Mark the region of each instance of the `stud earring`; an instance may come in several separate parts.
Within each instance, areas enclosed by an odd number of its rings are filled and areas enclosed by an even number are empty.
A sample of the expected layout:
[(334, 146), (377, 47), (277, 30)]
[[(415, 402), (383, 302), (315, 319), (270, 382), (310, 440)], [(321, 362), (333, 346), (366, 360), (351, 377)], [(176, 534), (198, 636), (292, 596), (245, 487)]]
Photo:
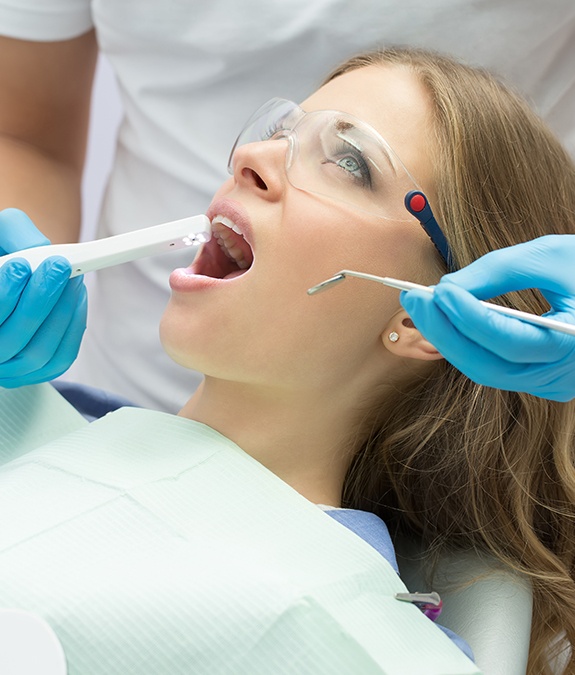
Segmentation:
[(399, 339), (399, 335), (397, 332), (393, 331), (389, 333), (388, 337), (389, 341), (394, 343), (398, 341)]

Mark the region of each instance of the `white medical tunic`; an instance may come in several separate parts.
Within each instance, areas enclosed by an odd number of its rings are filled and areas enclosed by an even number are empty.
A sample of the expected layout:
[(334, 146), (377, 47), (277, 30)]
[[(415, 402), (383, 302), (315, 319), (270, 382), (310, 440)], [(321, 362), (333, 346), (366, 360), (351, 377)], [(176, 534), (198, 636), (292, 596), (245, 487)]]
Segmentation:
[[(418, 0), (245, 0), (239, 3), (228, 0), (56, 0), (0, 0), (0, 32), (13, 37), (46, 41), (73, 38), (95, 27), (101, 51), (109, 58), (118, 82), (125, 113), (119, 132), (115, 161), (103, 204), (98, 233), (102, 237), (204, 212), (224, 178), (229, 150), (244, 121), (257, 106), (274, 95), (301, 101), (316, 88), (331, 68), (354, 53), (386, 44), (405, 44), (435, 48), (498, 71), (527, 95), (575, 156), (575, 4), (572, 0), (500, 0), (435, 0), (429, 3)], [(180, 408), (201, 377), (172, 363), (161, 349), (157, 326), (169, 295), (168, 276), (171, 269), (191, 263), (189, 251), (100, 271), (91, 288), (88, 333), (70, 378), (113, 391), (141, 404), (170, 411)]]

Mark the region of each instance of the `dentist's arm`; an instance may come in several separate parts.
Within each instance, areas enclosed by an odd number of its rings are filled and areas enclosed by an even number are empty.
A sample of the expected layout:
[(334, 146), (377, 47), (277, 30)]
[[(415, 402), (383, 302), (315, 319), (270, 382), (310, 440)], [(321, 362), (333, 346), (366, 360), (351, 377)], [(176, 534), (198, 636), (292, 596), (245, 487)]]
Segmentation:
[(535, 240), (489, 253), (465, 268), (442, 278), (433, 295), (416, 290), (401, 293), (401, 302), (419, 330), (449, 362), (477, 383), (505, 390), (524, 392), (552, 400), (567, 401), (575, 397), (575, 337), (529, 324), (491, 311), (480, 304), (477, 299), (489, 299), (507, 292), (538, 287), (552, 307), (546, 316), (575, 325), (575, 235), (549, 235)]
[(41, 225), (43, 232), (54, 244), (78, 240), (81, 217), (81, 182), (87, 139), (92, 85), (98, 50), (93, 31), (73, 39), (56, 42), (38, 42), (0, 37), (0, 208), (16, 207), (25, 211), (33, 220)]
[[(73, 39), (57, 42), (38, 42), (0, 37), (0, 205), (0, 209), (15, 206), (26, 211), (42, 226), (43, 233), (55, 243), (77, 241), (81, 216), (81, 182), (89, 119), (91, 91), (98, 49), (93, 31)], [(81, 277), (68, 281), (70, 269), (66, 260), (53, 258), (43, 263), (32, 275), (27, 263), (14, 261), (0, 267), (0, 387), (14, 387), (52, 379), (66, 370), (77, 354), (86, 320), (86, 292)], [(22, 212), (10, 208), (0, 213), (0, 254), (49, 243)]]
[[(53, 379), (63, 373), (76, 358), (86, 324), (87, 298), (82, 276), (69, 280), (71, 269), (69, 263), (61, 257), (52, 257), (43, 262), (32, 274), (28, 263), (23, 260), (14, 260), (3, 265), (0, 257), (0, 387), (10, 388), (37, 383)], [(7, 209), (0, 212), (0, 255), (35, 246), (45, 245), (50, 243), (35, 227), (30, 219), (21, 210)]]

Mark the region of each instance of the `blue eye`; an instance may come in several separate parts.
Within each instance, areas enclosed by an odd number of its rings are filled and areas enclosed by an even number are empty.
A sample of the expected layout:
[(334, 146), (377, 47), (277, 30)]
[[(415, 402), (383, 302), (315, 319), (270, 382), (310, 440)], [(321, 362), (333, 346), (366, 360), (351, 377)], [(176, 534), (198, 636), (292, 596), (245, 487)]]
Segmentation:
[(362, 187), (372, 188), (372, 178), (368, 165), (363, 156), (359, 151), (352, 150), (349, 145), (345, 144), (335, 153), (335, 158), (327, 160), (334, 163), (353, 178), (354, 182), (358, 183)]
[(361, 179), (362, 168), (357, 160), (354, 157), (348, 156), (340, 159), (335, 163), (346, 171), (352, 174), (354, 178)]

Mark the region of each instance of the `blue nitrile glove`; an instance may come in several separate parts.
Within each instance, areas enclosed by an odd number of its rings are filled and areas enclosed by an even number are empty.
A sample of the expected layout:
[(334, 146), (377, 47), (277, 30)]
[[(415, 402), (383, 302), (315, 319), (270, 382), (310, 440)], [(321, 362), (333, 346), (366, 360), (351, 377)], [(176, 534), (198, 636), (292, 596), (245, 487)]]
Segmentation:
[(575, 235), (549, 235), (525, 243), (488, 253), (465, 268), (443, 277), (437, 286), (433, 295), (417, 290), (401, 293), (400, 301), (419, 330), (449, 362), (477, 383), (505, 390), (524, 392), (552, 400), (567, 401), (575, 397), (575, 337), (537, 326), (493, 312), (479, 303), (477, 298), (486, 300), (507, 292), (529, 288), (539, 288), (552, 308), (545, 316), (575, 325)]
[[(86, 291), (82, 276), (69, 280), (71, 268), (65, 258), (53, 256), (47, 259), (32, 274), (29, 265), (24, 259), (12, 261), (3, 265), (0, 257), (0, 387), (11, 388), (47, 381), (61, 375), (76, 358), (86, 324), (87, 302)], [(49, 244), (49, 240), (40, 233), (25, 213), (16, 209), (6, 209), (0, 212), (0, 256), (27, 248)]]

